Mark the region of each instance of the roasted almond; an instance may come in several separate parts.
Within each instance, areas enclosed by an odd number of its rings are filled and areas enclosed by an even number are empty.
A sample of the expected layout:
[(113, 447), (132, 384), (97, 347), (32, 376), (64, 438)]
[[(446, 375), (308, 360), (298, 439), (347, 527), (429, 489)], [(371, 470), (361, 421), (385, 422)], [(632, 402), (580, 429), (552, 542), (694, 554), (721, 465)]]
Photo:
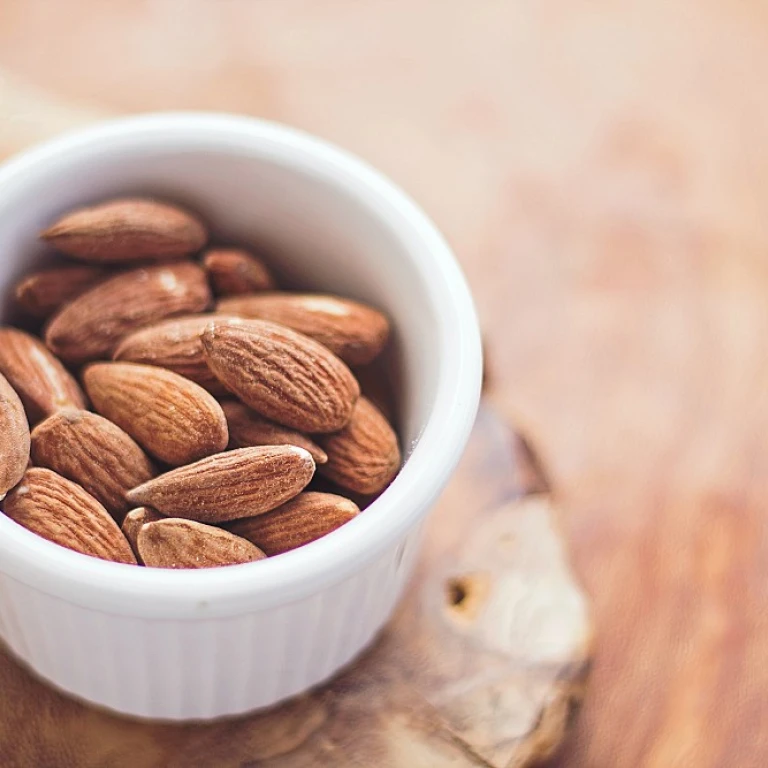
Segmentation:
[(330, 295), (303, 293), (264, 293), (223, 299), (218, 304), (218, 310), (223, 313), (264, 320), (281, 324), (312, 338), (325, 346), (349, 365), (363, 365), (372, 361), (383, 350), (389, 335), (389, 322), (382, 313), (362, 303)]
[(65, 368), (37, 338), (15, 328), (3, 327), (0, 331), (0, 371), (7, 379), (22, 401), (29, 421), (33, 424), (63, 408), (71, 407), (84, 408), (86, 404), (85, 398), (78, 384)]
[(66, 266), (46, 269), (30, 274), (17, 284), (14, 291), (16, 303), (29, 315), (41, 321), (47, 319), (64, 305), (104, 279), (109, 273), (101, 268), (88, 266)]
[(301, 433), (268, 420), (253, 411), (238, 401), (229, 400), (220, 402), (228, 423), (230, 439), (230, 447), (239, 448), (269, 445), (295, 445), (305, 449), (311, 454), (316, 464), (324, 464), (327, 460), (327, 455), (316, 443)]
[(252, 543), (229, 532), (216, 527), (185, 519), (168, 518), (144, 524), (139, 531), (137, 539), (137, 548), (143, 563), (147, 566), (165, 568), (207, 568), (241, 564), (263, 559), (267, 556)]
[(227, 525), (227, 529), (253, 543), (269, 556), (276, 555), (302, 546), (318, 539), (333, 531), (359, 514), (359, 507), (352, 501), (342, 496), (327, 493), (305, 492), (274, 510), (256, 517), (241, 519)]
[(30, 456), (30, 434), (27, 419), (20, 399), (5, 377), (0, 374), (0, 501), (4, 498), (7, 492), (20, 481), (27, 467)]
[(379, 410), (364, 396), (358, 400), (349, 424), (337, 433), (318, 437), (318, 441), (328, 455), (328, 461), (321, 469), (322, 474), (343, 488), (362, 494), (374, 494), (384, 489), (399, 471), (401, 457), (396, 434)]
[(131, 270), (113, 277), (92, 288), (61, 309), (51, 320), (45, 335), (46, 342), (52, 351), (68, 362), (79, 363), (111, 356), (112, 351), (121, 339), (132, 331), (171, 316), (203, 311), (209, 306), (211, 299), (210, 291), (203, 270), (190, 262)]
[(122, 263), (143, 260), (157, 260), (177, 258), (191, 254), (203, 247), (208, 237), (205, 226), (197, 216), (178, 206), (147, 199), (125, 198), (78, 209), (63, 216), (50, 227), (41, 233), (41, 237), (59, 250), (73, 257), (87, 261), (103, 263)]
[(136, 564), (136, 560), (126, 539), (115, 522), (103, 506), (80, 486), (45, 468), (32, 468), (27, 470), (19, 484), (7, 495), (3, 508), (6, 515), (22, 526), (50, 541), (86, 555), (122, 563)]
[(130, 507), (124, 496), (128, 490), (152, 478), (155, 474), (152, 464), (138, 444), (118, 426), (99, 415), (83, 410), (68, 409), (59, 412), (39, 424), (32, 432), (32, 458), (35, 465), (52, 469), (62, 476), (79, 484), (105, 507), (119, 523)]
[(202, 314), (193, 316), (168, 319), (131, 333), (122, 340), (113, 353), (113, 358), (117, 360), (157, 366), (169, 369), (197, 383), (213, 394), (220, 395), (227, 395), (227, 390), (209, 368), (202, 346), (201, 334), (210, 322), (215, 319), (220, 319), (235, 323), (244, 321), (224, 316)]
[(193, 464), (176, 469), (147, 482), (127, 494), (128, 500), (136, 505), (149, 506), (166, 515), (213, 523), (254, 516), (273, 509), (297, 495), (310, 481), (314, 472), (315, 464), (310, 454), (302, 448), (287, 445), (237, 449), (211, 456)]
[(261, 260), (244, 250), (235, 248), (218, 248), (209, 250), (204, 254), (202, 262), (215, 294), (221, 296), (247, 294), (259, 291), (273, 290), (276, 286), (274, 279), (266, 266)]
[(133, 551), (136, 556), (139, 563), (143, 562), (138, 551), (138, 545), (137, 541), (139, 532), (142, 526), (148, 523), (165, 519), (164, 516), (147, 507), (139, 507), (128, 512), (122, 522), (121, 529), (126, 538), (129, 542)]
[(278, 423), (306, 433), (328, 432), (340, 429), (348, 422), (359, 393), (357, 381), (347, 366), (324, 346), (306, 336), (274, 323), (256, 320), (239, 324), (213, 321), (202, 334), (203, 345), (210, 368), (229, 390), (253, 410)]
[(94, 363), (84, 371), (83, 382), (95, 409), (130, 435), (149, 453), (165, 463), (178, 466), (224, 450), (228, 442), (228, 431), (225, 417), (220, 405), (210, 394), (197, 384), (175, 373), (161, 368), (130, 363)]

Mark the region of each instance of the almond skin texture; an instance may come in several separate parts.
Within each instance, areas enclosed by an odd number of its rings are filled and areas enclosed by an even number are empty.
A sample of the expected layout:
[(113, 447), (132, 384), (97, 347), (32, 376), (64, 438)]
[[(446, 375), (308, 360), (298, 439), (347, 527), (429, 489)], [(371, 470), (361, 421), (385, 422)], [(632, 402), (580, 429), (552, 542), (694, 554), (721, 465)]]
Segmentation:
[(51, 319), (45, 334), (46, 343), (53, 352), (68, 362), (79, 363), (110, 357), (113, 350), (123, 337), (134, 330), (171, 316), (204, 311), (209, 305), (212, 297), (204, 274), (196, 264), (184, 263), (136, 269), (118, 275), (96, 286), (69, 303)]
[(20, 399), (5, 377), (0, 374), (0, 501), (4, 498), (7, 492), (20, 481), (27, 467), (30, 456), (30, 432), (24, 409)]
[(82, 391), (76, 381), (64, 367), (38, 339), (16, 328), (2, 327), (0, 331), (0, 371), (7, 379), (22, 401), (30, 423), (33, 424), (65, 407), (86, 408), (86, 402)]
[(170, 371), (160, 368), (129, 363), (97, 363), (88, 367), (83, 374), (84, 385), (96, 410), (125, 431), (149, 453), (161, 461), (174, 466), (180, 466), (221, 451), (227, 446), (229, 438), (225, 416), (218, 402), (200, 386)]
[(128, 542), (113, 519), (100, 503), (78, 485), (45, 468), (32, 468), (27, 470), (20, 483), (6, 498), (3, 509), (6, 515), (22, 526), (48, 540), (83, 554), (120, 563), (137, 564)]
[(184, 519), (168, 518), (155, 522), (151, 522), (142, 526), (138, 534), (137, 545), (141, 559), (146, 566), (164, 568), (208, 568), (240, 564), (264, 559), (266, 555), (252, 543), (233, 534), (215, 527)]
[(306, 433), (319, 433), (339, 430), (349, 421), (354, 404), (359, 396), (359, 385), (348, 367), (324, 346), (307, 337), (282, 326), (263, 321), (253, 320), (238, 325), (212, 321), (202, 336), (203, 345), (210, 368), (232, 393), (258, 413), (275, 422)]
[(16, 303), (30, 316), (40, 320), (46, 320), (64, 305), (104, 279), (109, 273), (101, 268), (88, 266), (68, 266), (46, 269), (30, 274), (17, 284), (14, 293)]
[(79, 484), (100, 502), (119, 523), (130, 508), (124, 496), (128, 490), (150, 479), (156, 474), (152, 464), (138, 444), (124, 431), (103, 417), (87, 411), (70, 409), (59, 412), (39, 424), (32, 432), (32, 457), (34, 465), (51, 469), (66, 478)]
[(276, 286), (274, 279), (264, 263), (253, 255), (241, 249), (229, 248), (218, 248), (209, 250), (204, 254), (202, 262), (214, 292), (217, 296), (231, 296), (251, 293), (261, 291), (274, 290)]
[(128, 512), (122, 522), (121, 529), (126, 538), (129, 542), (138, 562), (144, 564), (138, 551), (138, 546), (137, 541), (139, 532), (142, 526), (148, 523), (164, 519), (166, 518), (148, 507), (141, 507)]
[(215, 523), (253, 516), (269, 511), (297, 495), (311, 480), (315, 466), (310, 454), (303, 449), (293, 446), (268, 446), (239, 449), (219, 454), (169, 472), (145, 483), (127, 494), (129, 501), (138, 506), (148, 506), (166, 515), (185, 518), (208, 523)]
[(126, 198), (111, 201), (79, 209), (65, 215), (41, 234), (41, 238), (68, 255), (86, 261), (102, 263), (123, 263), (144, 260), (161, 260), (183, 257), (201, 249), (207, 240), (206, 228), (197, 216), (177, 206), (146, 199)]
[(362, 494), (374, 494), (384, 489), (398, 472), (401, 462), (401, 458), (396, 434), (378, 409), (366, 397), (361, 397), (357, 403), (351, 420), (347, 426), (336, 434), (322, 436), (318, 439), (328, 456), (328, 462), (321, 467), (322, 474), (343, 488)]
[(280, 554), (299, 547), (321, 538), (355, 517), (359, 512), (358, 506), (352, 501), (342, 496), (327, 493), (305, 492), (283, 505), (272, 511), (257, 517), (238, 520), (228, 525), (227, 529), (253, 543), (269, 556)]
[[(117, 360), (157, 366), (169, 369), (197, 383), (213, 394), (221, 396), (227, 394), (227, 390), (211, 371), (204, 354), (201, 338), (202, 333), (212, 320), (217, 319), (216, 315), (197, 315), (170, 319), (154, 324), (130, 334), (122, 340), (113, 353), (113, 358)], [(233, 323), (244, 322), (237, 318), (223, 316), (219, 318)]]
[(224, 299), (218, 303), (218, 310), (223, 313), (278, 323), (310, 337), (325, 346), (349, 365), (362, 365), (370, 362), (379, 355), (386, 343), (389, 335), (389, 322), (381, 312), (358, 302), (330, 295), (317, 294), (265, 293), (254, 295)]
[(248, 408), (240, 402), (227, 400), (220, 402), (228, 423), (230, 438), (230, 447), (239, 448), (269, 445), (295, 445), (309, 451), (317, 465), (327, 462), (327, 455), (319, 446), (303, 434), (268, 420)]

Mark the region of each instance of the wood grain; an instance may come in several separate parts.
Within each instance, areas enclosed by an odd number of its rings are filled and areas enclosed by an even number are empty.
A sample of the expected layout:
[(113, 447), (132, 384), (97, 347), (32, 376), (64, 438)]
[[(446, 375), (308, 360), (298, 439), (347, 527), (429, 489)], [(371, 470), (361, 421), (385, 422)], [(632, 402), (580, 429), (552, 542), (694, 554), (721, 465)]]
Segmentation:
[(7, 0), (0, 11), (0, 68), (0, 153), (101, 114), (184, 107), (235, 110), (278, 119), (318, 133), (356, 151), (394, 177), (429, 211), (449, 237), (469, 277), (486, 327), (493, 395), (500, 408), (536, 438), (561, 496), (564, 526), (579, 573), (593, 598), (598, 642), (590, 693), (559, 767), (760, 767), (768, 763), (768, 736), (760, 726), (768, 717), (768, 617), (764, 609), (768, 579), (768, 456), (767, 431), (768, 241), (768, 90), (768, 30), (764, 5), (720, 0), (657, 0), (615, 4), (578, 0), (508, 3), (413, 0), (228, 2), (137, 0), (80, 0), (76, 19), (69, 5), (38, 0)]
[(5, 768), (49, 765), (58, 768), (102, 768), (112, 766), (138, 768), (186, 768), (190, 766), (296, 768), (349, 766), (389, 768), (485, 767), (528, 766), (551, 754), (561, 742), (582, 695), (590, 664), (592, 634), (584, 596), (574, 582), (556, 526), (552, 501), (524, 443), (490, 409), (482, 410), (466, 456), (438, 513), (430, 519), (425, 535), (425, 550), (413, 584), (393, 622), (362, 660), (328, 686), (270, 712), (219, 723), (183, 726), (132, 722), (82, 706), (37, 682), (4, 654), (0, 656), (0, 764)]

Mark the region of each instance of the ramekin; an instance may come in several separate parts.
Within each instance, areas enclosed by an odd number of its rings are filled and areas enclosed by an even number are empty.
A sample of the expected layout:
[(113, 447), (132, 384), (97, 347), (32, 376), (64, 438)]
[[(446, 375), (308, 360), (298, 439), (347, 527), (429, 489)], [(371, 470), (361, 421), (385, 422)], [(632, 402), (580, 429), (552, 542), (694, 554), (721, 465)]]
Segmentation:
[(283, 272), (304, 284), (372, 302), (390, 314), (395, 328), (393, 364), (399, 378), (401, 432), (407, 460), (397, 479), (363, 514), (331, 535), (298, 550), (262, 562), (210, 570), (177, 571), (131, 567), (90, 558), (49, 543), (0, 515), (0, 637), (20, 660), (60, 690), (91, 703), (131, 716), (168, 720), (209, 719), (268, 706), (318, 685), (349, 663), (372, 641), (391, 615), (418, 556), (421, 525), (456, 466), (476, 415), (481, 381), (481, 349), (477, 319), (468, 287), (450, 248), (423, 212), (396, 186), (360, 160), (324, 142), (293, 129), (245, 117), (197, 113), (148, 114), (104, 123), (63, 136), (23, 153), (0, 166), (0, 294), (6, 298), (13, 281), (46, 255), (35, 235), (57, 215), (78, 205), (131, 193), (146, 193), (177, 200), (199, 211), (221, 236), (275, 253)]

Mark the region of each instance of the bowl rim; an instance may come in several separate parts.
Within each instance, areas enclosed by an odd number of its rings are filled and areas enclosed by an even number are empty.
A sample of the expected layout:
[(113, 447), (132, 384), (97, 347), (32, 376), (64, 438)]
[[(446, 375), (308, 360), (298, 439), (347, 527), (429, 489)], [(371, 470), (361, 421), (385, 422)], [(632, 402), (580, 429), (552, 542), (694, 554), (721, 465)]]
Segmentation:
[(343, 186), (399, 234), (423, 280), (438, 317), (439, 375), (432, 409), (410, 458), (390, 487), (357, 518), (310, 545), (265, 561), (218, 569), (190, 570), (143, 569), (88, 557), (53, 544), (0, 515), (0, 571), (36, 589), (68, 601), (110, 613), (153, 618), (193, 618), (235, 614), (292, 602), (345, 579), (378, 557), (418, 525), (448, 481), (466, 445), (479, 405), (482, 365), (480, 333), (472, 296), (454, 254), (433, 223), (408, 195), (371, 166), (344, 150), (297, 129), (252, 117), (208, 112), (151, 113), (101, 122), (65, 134), (18, 154), (0, 165), (0, 187), (7, 196), (30, 175), (63, 158), (86, 157), (124, 147), (155, 147), (171, 140), (204, 146), (226, 140), (228, 151), (267, 153), (286, 165), (313, 171), (337, 186)]

